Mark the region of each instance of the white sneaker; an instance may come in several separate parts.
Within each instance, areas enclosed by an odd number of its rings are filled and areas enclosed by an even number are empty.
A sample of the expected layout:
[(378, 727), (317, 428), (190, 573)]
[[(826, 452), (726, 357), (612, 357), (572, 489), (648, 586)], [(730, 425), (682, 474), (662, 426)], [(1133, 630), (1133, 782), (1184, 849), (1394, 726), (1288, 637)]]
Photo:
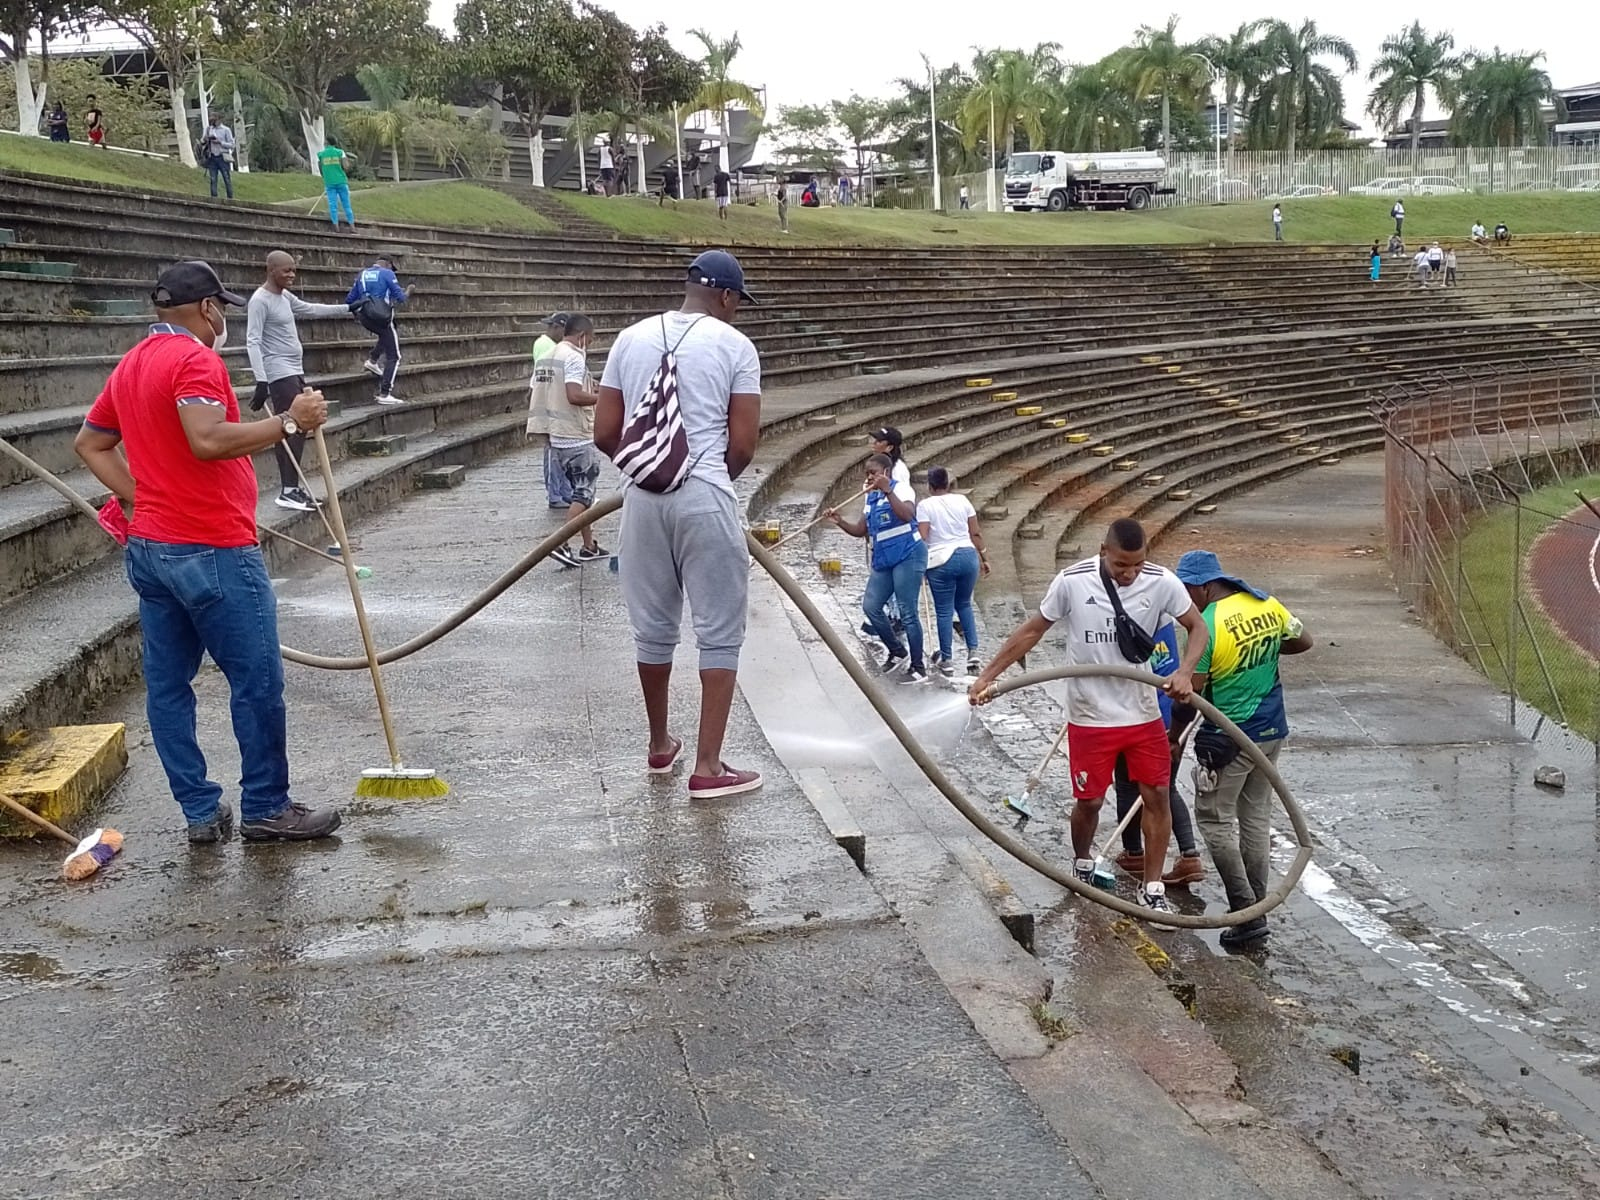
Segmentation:
[(381, 395), (377, 397), (377, 404), (387, 406), (399, 406), (405, 403), (402, 399), (392, 393), (385, 395)]
[(315, 512), (318, 506), (314, 498), (302, 488), (295, 488), (281, 491), (274, 502), (278, 507), (290, 510), (304, 512)]
[(373, 375), (381, 375), (383, 370), (382, 364), (369, 360), (365, 360), (362, 364), (362, 369)]

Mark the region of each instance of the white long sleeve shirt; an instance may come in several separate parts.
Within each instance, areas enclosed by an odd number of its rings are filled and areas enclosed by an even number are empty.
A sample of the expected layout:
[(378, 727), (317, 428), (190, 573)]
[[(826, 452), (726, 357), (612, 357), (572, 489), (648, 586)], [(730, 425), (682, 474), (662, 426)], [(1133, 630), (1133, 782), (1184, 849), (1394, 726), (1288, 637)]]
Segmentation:
[(247, 307), (246, 349), (255, 381), (271, 383), (284, 378), (303, 374), (303, 351), (296, 325), (296, 318), (349, 317), (349, 309), (347, 304), (322, 304), (306, 302), (287, 290), (276, 293), (261, 285), (250, 297)]

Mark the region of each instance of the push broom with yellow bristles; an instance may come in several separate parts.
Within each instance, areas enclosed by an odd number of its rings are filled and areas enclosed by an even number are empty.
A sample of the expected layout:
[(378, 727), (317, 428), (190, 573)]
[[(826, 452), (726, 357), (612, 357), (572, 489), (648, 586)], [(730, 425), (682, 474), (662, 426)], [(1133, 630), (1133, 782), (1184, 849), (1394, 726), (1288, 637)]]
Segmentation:
[(398, 800), (431, 799), (447, 795), (450, 787), (430, 768), (408, 767), (402, 761), (386, 694), (375, 644), (363, 603), (358, 576), (340, 507), (330, 459), (322, 431), (319, 427), (313, 434), (326, 493), (326, 507), (351, 593), (365, 654), (372, 677), (377, 703), (390, 757), (390, 766), (364, 769), (355, 789), (356, 797)]

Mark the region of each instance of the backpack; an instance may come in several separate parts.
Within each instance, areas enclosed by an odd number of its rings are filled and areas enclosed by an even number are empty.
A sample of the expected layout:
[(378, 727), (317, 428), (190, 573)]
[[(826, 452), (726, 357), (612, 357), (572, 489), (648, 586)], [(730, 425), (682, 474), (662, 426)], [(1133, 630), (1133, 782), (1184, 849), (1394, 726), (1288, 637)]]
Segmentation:
[(663, 494), (678, 490), (687, 476), (691, 465), (687, 435), (679, 405), (676, 351), (702, 317), (692, 322), (675, 343), (668, 347), (666, 321), (662, 316), (663, 350), (660, 363), (631, 417), (624, 425), (613, 460), (618, 469), (637, 486), (650, 493)]

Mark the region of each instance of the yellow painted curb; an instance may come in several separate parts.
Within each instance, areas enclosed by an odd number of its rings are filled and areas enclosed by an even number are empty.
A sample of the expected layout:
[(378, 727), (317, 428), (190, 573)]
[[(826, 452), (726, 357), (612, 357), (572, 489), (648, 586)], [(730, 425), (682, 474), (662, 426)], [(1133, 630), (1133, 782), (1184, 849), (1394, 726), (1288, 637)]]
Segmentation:
[(1047, 428), (1066, 428), (1066, 418), (1046, 418), (1041, 422), (1041, 426)]
[(1066, 435), (1065, 440), (1071, 444), (1082, 444), (1089, 440), (1088, 433), (1074, 432)]
[(969, 388), (987, 387), (992, 385), (993, 381), (992, 377), (974, 377), (966, 380), (965, 385)]
[(1192, 489), (1177, 489), (1169, 492), (1169, 498), (1176, 501), (1185, 501), (1190, 499), (1193, 495)]
[(1162, 356), (1158, 354), (1142, 355), (1139, 360), (1143, 364), (1150, 365), (1162, 362)]
[(1120, 471), (1131, 471), (1138, 467), (1138, 460), (1134, 459), (1122, 459), (1113, 464), (1113, 469)]
[(1006, 390), (1008, 391), (997, 391), (991, 394), (991, 400), (995, 402), (1012, 402), (1018, 399), (1018, 392)]
[(1113, 445), (1106, 444), (1093, 447), (1091, 451), (1093, 455), (1101, 457), (1109, 457), (1115, 453), (1115, 448)]
[(1200, 514), (1204, 515), (1208, 515), (1217, 511), (1218, 505), (1214, 503), (1199, 505), (1195, 511)]
[(1042, 411), (1042, 406), (1036, 405), (1026, 405), (1017, 407), (1014, 411), (1016, 416), (1023, 417), (1038, 416)]
[(1169, 374), (1174, 374), (1181, 373), (1183, 367), (1178, 364), (1168, 364), (1161, 367), (1162, 372)]
[[(55, 728), (14, 734), (0, 750), (0, 790), (45, 818), (63, 827), (80, 823), (78, 818), (100, 799), (127, 767), (125, 726), (119, 723)], [(34, 836), (39, 830), (8, 815), (0, 815), (0, 836)]]

